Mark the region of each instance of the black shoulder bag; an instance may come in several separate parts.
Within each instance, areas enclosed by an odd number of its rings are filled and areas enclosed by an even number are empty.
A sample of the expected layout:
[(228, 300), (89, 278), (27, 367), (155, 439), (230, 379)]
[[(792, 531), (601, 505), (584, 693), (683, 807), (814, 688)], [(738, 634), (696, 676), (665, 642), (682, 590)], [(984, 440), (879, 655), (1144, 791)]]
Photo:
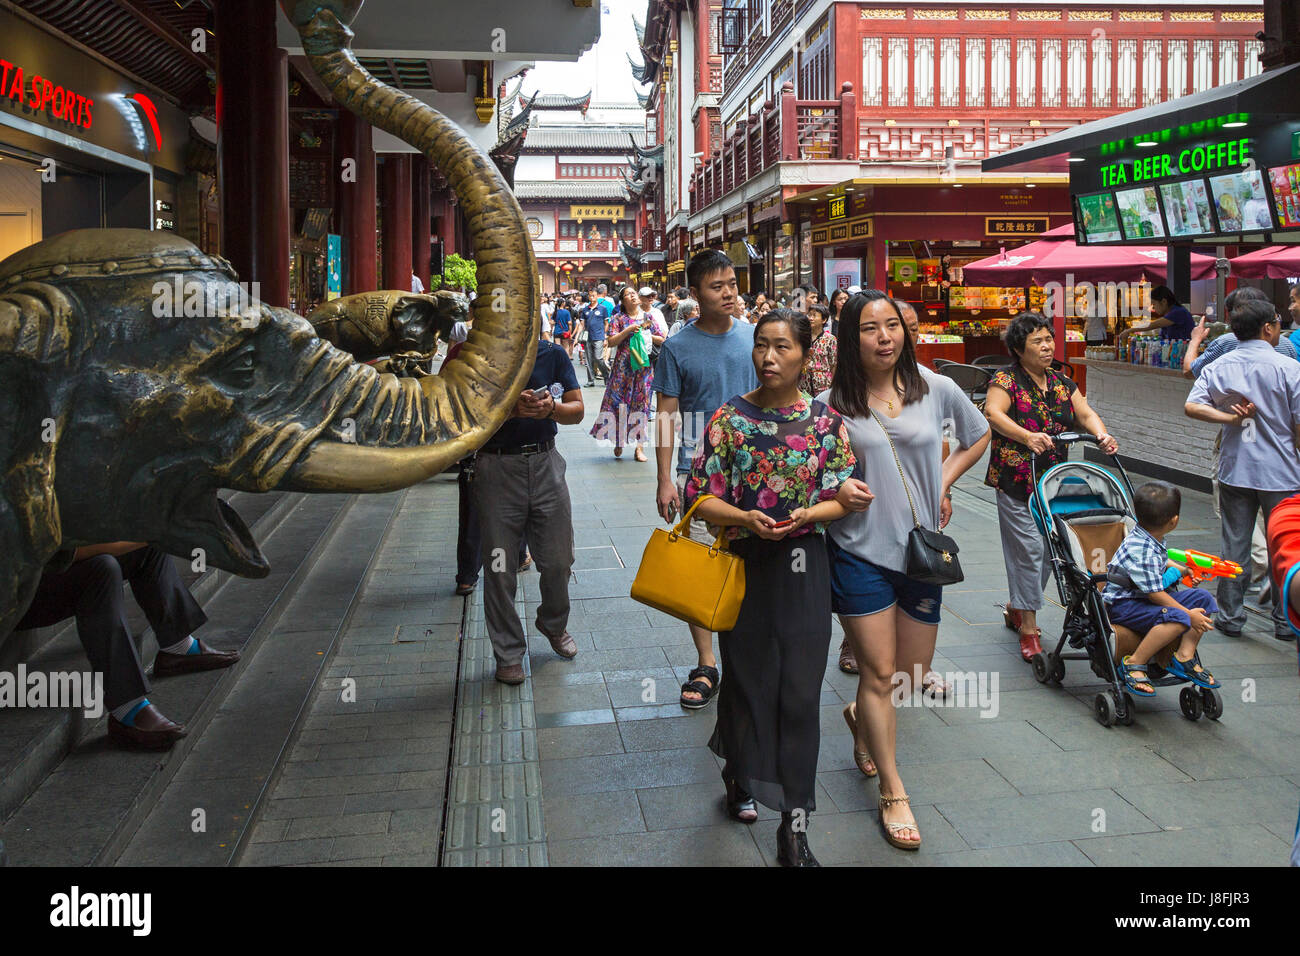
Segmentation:
[(907, 577), (922, 583), (943, 586), (959, 583), (965, 579), (958, 558), (958, 547), (954, 539), (936, 530), (929, 530), (921, 526), (893, 440), (884, 424), (873, 409), (869, 409), (884, 432), (891, 448), (910, 507), (914, 523), (914, 527), (908, 536), (906, 547), (905, 573)]

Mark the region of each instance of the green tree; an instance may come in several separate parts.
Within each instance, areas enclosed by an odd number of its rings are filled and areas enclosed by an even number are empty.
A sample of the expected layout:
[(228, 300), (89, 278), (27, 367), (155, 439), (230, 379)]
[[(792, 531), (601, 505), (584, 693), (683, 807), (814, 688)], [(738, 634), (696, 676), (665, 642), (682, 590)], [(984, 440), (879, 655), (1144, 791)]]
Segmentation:
[(453, 252), (444, 259), (444, 273), (431, 275), (431, 282), (435, 288), (447, 287), (464, 291), (477, 291), (476, 262), (472, 259), (466, 259)]

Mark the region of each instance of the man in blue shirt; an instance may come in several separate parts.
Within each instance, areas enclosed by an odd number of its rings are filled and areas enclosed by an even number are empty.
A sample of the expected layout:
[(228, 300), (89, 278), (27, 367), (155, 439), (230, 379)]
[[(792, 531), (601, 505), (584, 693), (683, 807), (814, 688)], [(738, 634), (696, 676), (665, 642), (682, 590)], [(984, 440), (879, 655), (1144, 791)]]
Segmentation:
[[(1281, 331), (1272, 303), (1254, 300), (1241, 303), (1230, 314), (1232, 328), (1240, 343), (1237, 348), (1205, 369), (1193, 387), (1184, 407), (1187, 416), (1221, 426), (1222, 452), (1218, 468), (1219, 502), (1222, 519), (1223, 557), (1246, 567), (1250, 559), (1250, 545), (1257, 514), (1262, 509), (1265, 522), (1275, 505), (1300, 490), (1300, 452), (1297, 447), (1300, 430), (1300, 365), (1274, 351)], [(1218, 590), (1220, 612), (1215, 627), (1229, 636), (1239, 636), (1245, 623), (1243, 602), (1247, 579), (1221, 580)], [(1286, 640), (1290, 633), (1282, 601), (1274, 601), (1274, 633)]]
[[(754, 325), (733, 318), (738, 294), (736, 277), (730, 258), (718, 250), (709, 249), (693, 256), (687, 271), (690, 292), (699, 304), (700, 317), (663, 342), (652, 385), (658, 396), (656, 456), (658, 473), (657, 510), (667, 523), (675, 522), (685, 496), (684, 487), (694, 454), (714, 412), (732, 396), (753, 390), (759, 385), (753, 363)], [(698, 666), (690, 672), (679, 701), (687, 709), (700, 709), (712, 699), (720, 678), (713, 649), (712, 632), (692, 625), (690, 629), (698, 657)], [(710, 540), (704, 521), (692, 519), (691, 535), (694, 540)], [(675, 420), (680, 412), (682, 427), (682, 446), (674, 467)]]
[(565, 477), (565, 461), (555, 446), (557, 423), (580, 424), (584, 413), (581, 390), (570, 359), (559, 345), (541, 341), (530, 379), (518, 398), (512, 416), (477, 453), (471, 491), (480, 520), (486, 626), (496, 656), (496, 680), (510, 685), (523, 683), (523, 659), (528, 643), (515, 605), (518, 557), (525, 532), (540, 575), (541, 603), (533, 626), (563, 659), (576, 657), (577, 646), (567, 631), (570, 603), (568, 586), (574, 555), (571, 501)]
[(607, 382), (611, 371), (603, 356), (606, 333), (606, 326), (610, 313), (602, 303), (598, 301), (597, 292), (593, 289), (588, 291), (588, 304), (579, 312), (580, 330), (585, 328), (588, 338), (585, 348), (588, 381), (587, 387), (595, 386), (597, 369)]

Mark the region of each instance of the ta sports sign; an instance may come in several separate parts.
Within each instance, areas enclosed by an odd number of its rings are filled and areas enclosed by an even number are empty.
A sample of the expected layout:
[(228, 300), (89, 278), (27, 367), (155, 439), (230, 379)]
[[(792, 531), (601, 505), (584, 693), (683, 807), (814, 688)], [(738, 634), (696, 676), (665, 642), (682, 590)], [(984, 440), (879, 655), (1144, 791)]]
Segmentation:
[(66, 121), (84, 129), (90, 129), (93, 121), (92, 110), (93, 100), (37, 74), (30, 75), (30, 80), (25, 77), (23, 67), (0, 58), (0, 90), (10, 100), (48, 114), (50, 118)]
[(1107, 187), (1144, 182), (1170, 177), (1235, 169), (1248, 163), (1251, 158), (1252, 140), (1243, 137), (1195, 145), (1177, 150), (1125, 159), (1099, 167), (1101, 185)]

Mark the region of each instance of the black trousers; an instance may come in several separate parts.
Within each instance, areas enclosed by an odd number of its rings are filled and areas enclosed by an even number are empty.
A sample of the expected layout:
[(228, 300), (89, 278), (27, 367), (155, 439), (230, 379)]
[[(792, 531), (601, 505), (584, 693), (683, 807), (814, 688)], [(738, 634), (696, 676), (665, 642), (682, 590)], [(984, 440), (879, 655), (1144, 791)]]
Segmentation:
[(208, 620), (205, 614), (181, 580), (169, 555), (151, 545), (120, 556), (99, 555), (74, 563), (65, 573), (44, 573), (30, 607), (16, 627), (22, 629), (49, 626), (75, 615), (79, 638), (93, 669), (104, 674), (105, 702), (109, 710), (149, 693), (150, 687), (128, 625), (122, 582), (130, 582), (133, 595), (149, 621), (161, 648), (180, 642)]
[[(471, 488), (473, 479), (474, 457), (462, 461), (458, 479), (459, 504), (458, 517), (457, 560), (456, 584), (461, 585), (473, 585), (477, 583), (482, 566), (480, 523)], [(520, 544), (518, 562), (522, 564), (528, 553), (526, 537)]]

